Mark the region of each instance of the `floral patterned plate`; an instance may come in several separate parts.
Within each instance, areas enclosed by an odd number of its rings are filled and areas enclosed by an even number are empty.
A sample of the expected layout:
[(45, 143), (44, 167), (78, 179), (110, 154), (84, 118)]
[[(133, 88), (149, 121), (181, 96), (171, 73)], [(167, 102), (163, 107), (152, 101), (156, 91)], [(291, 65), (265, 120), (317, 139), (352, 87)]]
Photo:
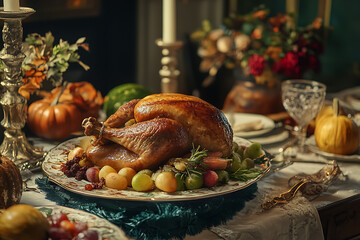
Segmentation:
[[(87, 180), (78, 181), (73, 178), (66, 177), (60, 169), (62, 163), (66, 162), (67, 153), (89, 137), (83, 136), (65, 141), (49, 151), (42, 165), (42, 170), (49, 179), (51, 181), (57, 184), (63, 188), (75, 193), (93, 197), (122, 200), (149, 201), (180, 201), (202, 199), (221, 195), (237, 191), (248, 187), (262, 178), (270, 169), (270, 160), (267, 160), (265, 163), (255, 166), (263, 171), (262, 174), (255, 178), (245, 182), (233, 181), (228, 182), (226, 185), (209, 188), (204, 188), (193, 190), (179, 191), (172, 193), (168, 193), (158, 190), (154, 190), (150, 192), (138, 192), (129, 187), (127, 190), (117, 190), (105, 187), (102, 189), (85, 190), (85, 185), (89, 183)], [(250, 141), (236, 137), (237, 142), (242, 145), (249, 145)]]
[(128, 239), (125, 234), (120, 228), (106, 220), (95, 215), (88, 213), (84, 211), (65, 207), (56, 205), (52, 206), (43, 206), (35, 207), (47, 217), (56, 213), (62, 212), (68, 216), (69, 220), (76, 222), (80, 222), (87, 223), (89, 229), (96, 230), (102, 238), (100, 239), (114, 240), (123, 240)]

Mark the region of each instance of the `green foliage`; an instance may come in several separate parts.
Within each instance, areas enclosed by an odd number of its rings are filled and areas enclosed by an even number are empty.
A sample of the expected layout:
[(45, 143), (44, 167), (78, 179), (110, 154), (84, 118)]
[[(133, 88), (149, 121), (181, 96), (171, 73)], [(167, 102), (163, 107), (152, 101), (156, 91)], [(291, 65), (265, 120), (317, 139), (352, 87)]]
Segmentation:
[(239, 170), (231, 174), (230, 173), (230, 178), (236, 180), (243, 181), (247, 181), (252, 179), (255, 178), (261, 174), (262, 174), (262, 171), (258, 169), (254, 168), (250, 168), (252, 169), (247, 169), (243, 170), (239, 169)]
[[(37, 33), (28, 34), (23, 43), (23, 51), (26, 57), (25, 58), (22, 67), (23, 73), (23, 77), (25, 77), (25, 72), (33, 69), (37, 71), (41, 67), (43, 67), (43, 72), (46, 76), (46, 79), (51, 81), (55, 87), (62, 84), (63, 79), (62, 77), (64, 72), (68, 70), (70, 63), (77, 62), (86, 70), (90, 68), (81, 61), (78, 51), (80, 47), (87, 51), (89, 50), (84, 37), (80, 38), (74, 44), (70, 44), (66, 41), (60, 40), (58, 44), (54, 45), (55, 38), (50, 31), (43, 36)], [(37, 66), (33, 61), (40, 60), (44, 62)], [(1, 61), (0, 67), (0, 71), (3, 72), (3, 64)]]
[(190, 173), (193, 173), (201, 175), (206, 171), (207, 167), (207, 165), (203, 163), (203, 158), (206, 157), (207, 157), (207, 150), (203, 149), (204, 150), (200, 150), (200, 146), (199, 146), (195, 149), (194, 145), (193, 148), (191, 151), (191, 155), (186, 164), (186, 171), (190, 176)]
[[(84, 42), (86, 38), (81, 38), (74, 44), (70, 44), (66, 41), (60, 40), (59, 44), (54, 46), (52, 49), (52, 53), (49, 59), (48, 64), (52, 71), (48, 71), (47, 75), (48, 79), (53, 79), (57, 82), (62, 82), (62, 74), (67, 71), (70, 63), (74, 62), (78, 62), (86, 71), (90, 68), (80, 61), (80, 56), (77, 52), (79, 48)], [(47, 38), (51, 39), (51, 33), (49, 37), (48, 34), (44, 42), (47, 47)], [(49, 43), (53, 43), (53, 41), (49, 41)]]

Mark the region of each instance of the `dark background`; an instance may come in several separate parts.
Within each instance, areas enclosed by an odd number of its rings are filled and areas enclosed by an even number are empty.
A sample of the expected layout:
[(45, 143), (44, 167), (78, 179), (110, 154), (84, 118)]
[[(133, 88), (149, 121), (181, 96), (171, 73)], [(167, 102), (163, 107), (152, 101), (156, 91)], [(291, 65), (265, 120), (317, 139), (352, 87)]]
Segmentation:
[[(91, 83), (105, 96), (111, 88), (122, 83), (135, 81), (136, 49), (136, 1), (121, 1), (121, 4), (116, 4), (115, 1), (88, 1), (96, 3), (93, 8), (83, 9), (70, 11), (65, 0), (57, 1), (39, 0), (37, 1), (24, 1), (21, 6), (33, 7), (37, 12), (23, 21), (24, 37), (31, 33), (38, 33), (43, 36), (50, 31), (55, 38), (54, 44), (58, 43), (60, 38), (67, 41), (71, 44), (81, 37), (86, 37), (86, 42), (89, 43), (90, 51), (88, 52), (82, 49), (79, 50), (80, 58), (84, 63), (90, 66), (90, 70), (86, 71), (76, 63), (71, 63), (68, 71), (64, 73), (64, 80), (71, 81), (87, 81)], [(86, 1), (78, 1), (82, 4), (89, 5)], [(50, 14), (48, 9), (55, 9)], [(54, 4), (59, 4), (59, 6), (50, 6)], [(60, 6), (64, 7), (63, 11)]]
[[(50, 30), (53, 34), (57, 44), (60, 38), (73, 44), (79, 37), (86, 37), (90, 47), (90, 53), (80, 49), (81, 60), (92, 68), (86, 72), (76, 63), (71, 65), (69, 70), (64, 74), (64, 79), (68, 81), (87, 81), (93, 84), (105, 96), (111, 88), (123, 83), (136, 81), (136, 57), (137, 1), (121, 1), (121, 4), (116, 4), (116, 1), (96, 0), (55, 0), (49, 1), (45, 0), (29, 1), (23, 0), (20, 5), (34, 8), (38, 12), (23, 21), (24, 39), (27, 34), (36, 32), (43, 35)], [(360, 70), (359, 66), (360, 58), (360, 47), (359, 43), (360, 37), (360, 15), (358, 11), (360, 7), (360, 0), (332, 0), (332, 7), (330, 24), (332, 28), (327, 35), (325, 50), (321, 58), (322, 71), (313, 79), (326, 83), (328, 87), (328, 92), (336, 92), (343, 89), (359, 85), (360, 81)], [(279, 12), (285, 13), (285, 0), (255, 0), (249, 1), (239, 0), (237, 10), (241, 14), (245, 14), (261, 4), (269, 8), (272, 15), (276, 15)], [(298, 25), (305, 26), (311, 23), (317, 15), (318, 1), (308, 0), (300, 0)], [(84, 8), (74, 6), (70, 4), (81, 4)], [(187, 4), (183, 1), (178, 0), (178, 4)], [(228, 5), (229, 1), (225, 0), (223, 4)], [(191, 93), (193, 89), (186, 90)], [(229, 12), (224, 12), (225, 17)], [(71, 11), (76, 8), (80, 9)]]

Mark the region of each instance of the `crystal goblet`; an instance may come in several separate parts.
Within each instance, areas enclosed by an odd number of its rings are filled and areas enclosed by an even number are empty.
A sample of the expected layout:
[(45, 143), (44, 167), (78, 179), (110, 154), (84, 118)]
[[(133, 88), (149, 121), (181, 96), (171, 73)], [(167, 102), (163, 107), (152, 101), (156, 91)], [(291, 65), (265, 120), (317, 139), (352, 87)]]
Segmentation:
[(323, 84), (315, 81), (307, 80), (298, 79), (294, 80), (287, 80), (282, 83), (282, 99), (283, 105), (286, 110), (292, 118), (296, 121), (298, 130), (297, 128), (296, 136), (297, 140), (293, 148), (295, 149), (292, 153), (293, 156), (295, 156), (300, 152), (305, 152), (305, 142), (307, 130), (307, 127), (311, 120), (315, 118), (318, 113), (321, 109), (324, 103), (326, 92), (326, 86)]

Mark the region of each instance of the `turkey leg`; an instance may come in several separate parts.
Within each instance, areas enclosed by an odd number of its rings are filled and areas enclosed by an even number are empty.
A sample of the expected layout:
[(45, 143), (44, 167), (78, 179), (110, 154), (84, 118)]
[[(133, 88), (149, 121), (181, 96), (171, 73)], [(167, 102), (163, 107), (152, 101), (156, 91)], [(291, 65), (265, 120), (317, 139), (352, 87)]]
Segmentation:
[(96, 144), (89, 147), (86, 153), (88, 159), (98, 166), (110, 165), (117, 170), (123, 167), (133, 167), (136, 171), (147, 168), (155, 168), (165, 161), (172, 157), (177, 157), (182, 155), (191, 149), (192, 142), (188, 133), (182, 125), (175, 120), (164, 118), (158, 118), (146, 121), (122, 128), (114, 128), (104, 127), (103, 130), (101, 124), (95, 118), (91, 117), (83, 120), (84, 134), (90, 136), (99, 136), (114, 142), (103, 145)]

